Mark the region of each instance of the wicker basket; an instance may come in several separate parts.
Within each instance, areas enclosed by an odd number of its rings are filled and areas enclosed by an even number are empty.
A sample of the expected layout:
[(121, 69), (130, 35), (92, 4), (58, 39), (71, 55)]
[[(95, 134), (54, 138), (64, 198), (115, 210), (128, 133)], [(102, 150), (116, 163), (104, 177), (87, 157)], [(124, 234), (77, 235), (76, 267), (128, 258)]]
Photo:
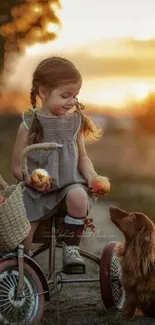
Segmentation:
[(26, 212), (23, 201), (23, 191), (22, 184), (20, 183), (16, 185), (9, 185), (5, 182), (0, 175), (0, 195), (5, 198), (5, 202), (0, 204), (0, 252), (8, 252), (14, 250), (24, 239), (28, 235), (30, 228), (30, 224), (26, 216)]
[[(26, 216), (26, 210), (24, 206), (23, 199), (23, 183), (8, 185), (4, 180), (0, 174), (0, 195), (5, 198), (5, 202), (0, 204), (0, 252), (6, 252), (14, 250), (27, 236), (30, 230), (30, 223)], [(55, 143), (40, 143), (26, 147), (24, 151), (21, 158), (21, 164), (22, 172), (26, 180), (30, 177), (28, 170), (27, 161), (27, 157), (29, 152), (35, 150), (53, 150), (64, 147), (63, 145)]]

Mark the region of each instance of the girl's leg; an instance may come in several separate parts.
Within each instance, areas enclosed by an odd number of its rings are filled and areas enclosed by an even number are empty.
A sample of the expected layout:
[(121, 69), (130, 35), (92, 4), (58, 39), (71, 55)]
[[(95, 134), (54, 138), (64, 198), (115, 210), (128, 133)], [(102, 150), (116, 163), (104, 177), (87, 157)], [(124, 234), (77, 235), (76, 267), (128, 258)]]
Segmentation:
[(66, 200), (67, 212), (75, 218), (80, 218), (80, 219), (87, 215), (87, 211), (88, 199), (86, 191), (81, 187), (76, 187), (70, 190), (69, 190), (66, 196)]
[[(64, 243), (63, 256), (63, 268), (64, 270), (68, 269), (68, 265), (70, 267), (74, 267), (75, 264), (84, 266), (84, 262), (81, 257), (79, 253), (78, 248), (84, 228), (84, 224), (85, 218), (87, 214), (88, 204), (88, 198), (87, 194), (85, 190), (79, 186), (69, 190), (66, 196), (67, 215), (66, 215), (62, 224), (61, 225), (61, 231), (63, 238)], [(70, 272), (69, 270), (68, 273)]]
[(66, 196), (66, 200), (67, 214), (64, 219), (64, 221), (62, 225), (63, 241), (68, 245), (75, 245), (79, 246), (84, 227), (84, 223), (86, 215), (87, 215), (88, 201), (87, 193), (86, 192), (83, 188), (79, 187), (75, 187), (68, 192)]
[(31, 245), (34, 234), (39, 225), (39, 221), (34, 221), (36, 222), (31, 222), (31, 228), (29, 233), (27, 237), (25, 238), (24, 243), (24, 250), (27, 255), (28, 253), (30, 248), (30, 244)]

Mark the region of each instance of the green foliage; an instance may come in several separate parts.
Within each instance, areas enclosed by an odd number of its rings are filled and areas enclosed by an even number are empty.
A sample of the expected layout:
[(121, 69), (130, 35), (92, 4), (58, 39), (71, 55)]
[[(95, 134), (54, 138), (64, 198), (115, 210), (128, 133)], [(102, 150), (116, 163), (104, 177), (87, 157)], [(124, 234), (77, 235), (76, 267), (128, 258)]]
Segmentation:
[(38, 43), (50, 41), (56, 37), (55, 32), (48, 31), (47, 24), (51, 22), (55, 24), (60, 25), (60, 21), (55, 12), (55, 7), (52, 6), (52, 4), (56, 5), (60, 8), (60, 4), (59, 0), (7, 0), (0, 2), (0, 63), (1, 67), (3, 66), (5, 59), (5, 54), (7, 55), (13, 52), (19, 51), (23, 51), (26, 45), (31, 45), (36, 42)]

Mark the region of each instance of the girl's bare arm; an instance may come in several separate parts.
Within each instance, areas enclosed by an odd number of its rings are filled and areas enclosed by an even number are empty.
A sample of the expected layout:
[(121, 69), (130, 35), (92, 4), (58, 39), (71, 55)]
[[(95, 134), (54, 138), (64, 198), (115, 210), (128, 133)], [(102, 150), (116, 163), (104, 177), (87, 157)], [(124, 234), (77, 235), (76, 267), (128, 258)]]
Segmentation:
[(30, 132), (26, 128), (22, 122), (18, 130), (14, 146), (13, 150), (12, 161), (12, 170), (13, 174), (17, 180), (22, 181), (23, 179), (23, 177), (21, 169), (21, 156), (23, 151), (27, 145), (28, 136), (28, 132)]
[(89, 186), (91, 179), (96, 177), (97, 175), (96, 171), (95, 171), (92, 163), (87, 154), (85, 146), (84, 137), (80, 132), (78, 136), (78, 141), (77, 139), (79, 154), (79, 169), (81, 173), (84, 177), (88, 183)]
[[(22, 181), (23, 179), (23, 177), (21, 167), (21, 158), (23, 151), (27, 145), (28, 135), (28, 129), (26, 129), (23, 123), (22, 123), (19, 128), (18, 131), (16, 138), (16, 139), (13, 150), (12, 163), (12, 168), (13, 174), (18, 181)], [(41, 188), (40, 184), (39, 183), (39, 188), (37, 188), (37, 184), (32, 186), (31, 181), (29, 180), (25, 180), (27, 185), (32, 187), (41, 192), (48, 191), (51, 187), (51, 180), (48, 181), (47, 184), (43, 184)]]

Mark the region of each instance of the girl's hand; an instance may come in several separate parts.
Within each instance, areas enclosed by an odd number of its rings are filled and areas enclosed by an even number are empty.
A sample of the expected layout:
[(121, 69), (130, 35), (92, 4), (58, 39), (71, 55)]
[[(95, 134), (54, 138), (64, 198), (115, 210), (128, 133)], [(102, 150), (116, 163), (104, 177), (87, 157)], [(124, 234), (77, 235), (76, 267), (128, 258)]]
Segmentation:
[(106, 177), (102, 177), (104, 176), (97, 175), (97, 176), (90, 178), (88, 182), (88, 186), (90, 191), (98, 195), (102, 195), (103, 196), (107, 194), (110, 190), (110, 183), (108, 178)]
[(44, 192), (49, 192), (51, 189), (52, 187), (51, 176), (48, 181), (46, 183), (42, 184), (36, 183), (35, 185), (31, 183), (32, 184), (31, 187), (36, 189), (37, 191)]
[(42, 183), (39, 179), (35, 182), (35, 184), (31, 182), (31, 177), (28, 177), (28, 178), (24, 180), (24, 183), (28, 186), (33, 188), (40, 192), (49, 192), (51, 190), (52, 186), (51, 176), (50, 176), (48, 181), (46, 183)]

